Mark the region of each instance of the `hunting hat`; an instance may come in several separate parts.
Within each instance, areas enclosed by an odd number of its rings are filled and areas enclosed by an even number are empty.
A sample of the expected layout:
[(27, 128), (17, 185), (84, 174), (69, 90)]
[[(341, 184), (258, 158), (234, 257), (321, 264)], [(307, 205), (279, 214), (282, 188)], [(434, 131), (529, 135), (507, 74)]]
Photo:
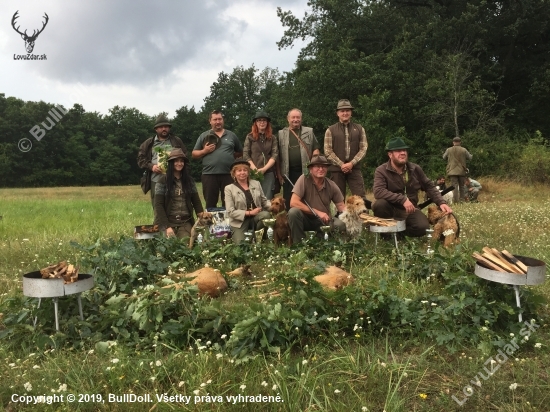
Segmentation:
[(253, 124), (257, 119), (262, 118), (266, 118), (269, 123), (271, 120), (270, 116), (264, 111), (258, 111), (254, 117), (253, 120)]
[(387, 151), (400, 150), (405, 149), (409, 149), (409, 145), (408, 147), (403, 140), (399, 137), (393, 137), (386, 145), (385, 150)]
[(354, 108), (351, 104), (349, 100), (345, 99), (341, 99), (340, 101), (339, 99), (337, 106), (336, 111), (343, 109), (349, 109), (353, 110)]
[(315, 165), (329, 166), (332, 164), (328, 162), (325, 156), (321, 155), (316, 155), (314, 156), (313, 156), (310, 162), (307, 167), (309, 168)]
[(455, 142), (459, 142), (459, 143), (461, 142), (461, 138), (457, 136), (453, 138), (452, 141)]
[(233, 163), (231, 167), (231, 171), (232, 170), (236, 167), (240, 165), (246, 166), (250, 168), (250, 164), (245, 160), (241, 157), (241, 158), (236, 159)]
[(172, 126), (165, 114), (161, 114), (157, 117), (156, 122), (155, 126), (154, 124), (154, 129), (161, 126), (167, 126), (172, 127)]
[(169, 161), (180, 158), (182, 158), (186, 164), (188, 161), (188, 159), (185, 154), (181, 148), (176, 148), (172, 150), (169, 155), (168, 160)]

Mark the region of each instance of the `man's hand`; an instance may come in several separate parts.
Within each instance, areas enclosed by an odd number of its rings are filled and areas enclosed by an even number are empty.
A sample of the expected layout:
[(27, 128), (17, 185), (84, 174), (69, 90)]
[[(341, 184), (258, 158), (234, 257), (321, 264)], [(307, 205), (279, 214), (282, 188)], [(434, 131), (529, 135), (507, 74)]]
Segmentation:
[(153, 164), (152, 171), (154, 173), (160, 173), (158, 174), (162, 173), (162, 172), (159, 166), (155, 164), (154, 166)]
[(416, 209), (414, 205), (411, 201), (407, 198), (404, 204), (403, 205), (405, 209), (407, 214), (409, 214), (414, 213)]
[(170, 227), (169, 226), (166, 230), (166, 235), (167, 237), (171, 237), (175, 236), (174, 230)]
[(345, 173), (350, 173), (352, 171), (353, 165), (351, 162), (347, 162), (349, 163), (344, 163), (341, 167), (342, 172)]
[(446, 204), (441, 204), (439, 207), (445, 214), (446, 215), (453, 213), (453, 210)]
[(216, 145), (214, 144), (209, 144), (207, 143), (204, 147), (205, 156), (206, 155), (211, 153), (216, 149)]
[(327, 213), (319, 211), (320, 210), (316, 210), (314, 211), (318, 214), (317, 215), (323, 223), (323, 224), (328, 225), (329, 221), (330, 223), (330, 218)]

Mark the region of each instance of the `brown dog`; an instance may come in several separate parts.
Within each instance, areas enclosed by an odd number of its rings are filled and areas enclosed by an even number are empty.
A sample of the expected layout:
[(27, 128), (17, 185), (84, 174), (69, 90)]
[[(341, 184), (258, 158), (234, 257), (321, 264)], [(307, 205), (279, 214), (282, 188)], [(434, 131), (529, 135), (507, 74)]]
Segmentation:
[(432, 225), (434, 230), (433, 235), (434, 239), (442, 241), (444, 247), (448, 247), (455, 243), (459, 243), (459, 235), (460, 229), (459, 224), (454, 214), (444, 215), (444, 213), (437, 205), (433, 204), (428, 207), (428, 222)]
[(277, 197), (271, 200), (271, 205), (269, 210), (275, 218), (275, 223), (273, 228), (274, 232), (274, 242), (277, 247), (280, 242), (285, 242), (286, 240), (288, 246), (291, 246), (291, 242), (290, 231), (284, 198), (280, 197)]
[(194, 243), (198, 236), (196, 229), (198, 227), (203, 227), (208, 228), (213, 222), (213, 214), (205, 211), (197, 214), (197, 219), (194, 224), (191, 231), (191, 236), (189, 242), (189, 248), (193, 247)]

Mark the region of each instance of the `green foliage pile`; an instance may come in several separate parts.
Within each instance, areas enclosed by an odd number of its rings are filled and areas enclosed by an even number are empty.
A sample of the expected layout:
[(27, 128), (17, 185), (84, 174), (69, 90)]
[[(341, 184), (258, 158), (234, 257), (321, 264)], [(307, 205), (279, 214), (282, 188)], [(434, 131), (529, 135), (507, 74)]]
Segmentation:
[[(415, 243), (405, 245), (402, 256), (371, 253), (363, 240), (346, 243), (335, 240), (325, 244), (313, 239), (297, 249), (275, 249), (270, 245), (236, 245), (212, 241), (204, 248), (186, 249), (178, 239), (156, 239), (148, 241), (121, 238), (87, 246), (75, 245), (81, 251), (84, 265), (94, 269), (96, 288), (83, 294), (85, 321), (79, 321), (75, 298), (60, 299), (61, 333), (52, 333), (53, 315), (49, 304), (36, 308), (36, 300), (17, 296), (7, 298), (0, 309), (4, 316), (0, 337), (6, 345), (47, 347), (70, 346), (77, 348), (114, 341), (139, 351), (161, 343), (170, 347), (209, 347), (225, 352), (241, 361), (258, 352), (279, 353), (336, 336), (365, 340), (381, 335), (400, 341), (431, 342), (454, 351), (464, 346), (477, 346), (488, 353), (493, 346), (504, 346), (508, 333), (519, 331), (514, 296), (507, 286), (488, 282), (473, 275), (472, 265), (467, 257), (471, 252), (458, 248), (453, 252), (437, 249), (432, 259), (417, 251)], [(265, 301), (247, 285), (246, 279), (228, 278), (229, 291), (217, 300), (198, 296), (196, 286), (172, 287), (179, 274), (188, 273), (207, 264), (223, 273), (248, 262), (255, 262), (254, 271), (272, 280), (272, 288), (280, 293)], [(336, 263), (350, 267), (356, 279), (354, 284), (334, 292), (325, 291), (313, 278), (322, 273), (327, 265)], [(523, 315), (528, 319), (536, 312), (540, 299), (526, 291), (522, 299)], [(40, 321), (36, 329), (31, 326), (36, 315)], [(385, 273), (374, 274), (370, 268), (383, 269)]]

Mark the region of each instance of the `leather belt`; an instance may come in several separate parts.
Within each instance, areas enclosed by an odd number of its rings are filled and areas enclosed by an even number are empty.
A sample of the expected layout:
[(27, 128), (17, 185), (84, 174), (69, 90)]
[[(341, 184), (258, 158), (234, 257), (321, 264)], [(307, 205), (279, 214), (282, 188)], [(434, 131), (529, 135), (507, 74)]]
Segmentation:
[(189, 220), (190, 218), (190, 216), (184, 215), (171, 215), (170, 218), (171, 218), (178, 221), (182, 221)]

